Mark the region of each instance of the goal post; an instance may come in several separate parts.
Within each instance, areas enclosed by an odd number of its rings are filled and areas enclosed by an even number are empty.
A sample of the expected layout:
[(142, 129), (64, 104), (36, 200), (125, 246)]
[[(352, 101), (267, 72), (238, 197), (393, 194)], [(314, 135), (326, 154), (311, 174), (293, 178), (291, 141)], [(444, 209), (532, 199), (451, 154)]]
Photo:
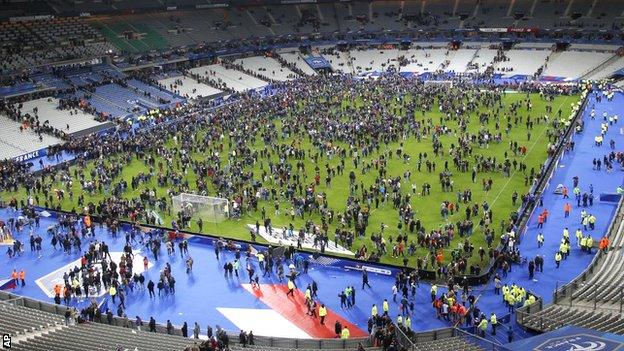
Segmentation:
[(200, 218), (205, 222), (220, 223), (229, 217), (229, 203), (228, 199), (187, 193), (182, 193), (176, 196), (172, 196), (173, 208), (176, 213), (182, 212), (186, 215), (197, 219)]

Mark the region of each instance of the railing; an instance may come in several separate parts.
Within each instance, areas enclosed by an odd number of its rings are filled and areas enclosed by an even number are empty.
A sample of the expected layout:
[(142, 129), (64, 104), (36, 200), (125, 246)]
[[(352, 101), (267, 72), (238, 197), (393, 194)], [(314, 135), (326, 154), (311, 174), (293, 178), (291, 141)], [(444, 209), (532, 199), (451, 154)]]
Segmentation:
[(541, 299), (537, 299), (536, 302), (530, 305), (517, 308), (515, 311), (516, 319), (516, 323), (520, 325), (524, 326), (525, 318), (531, 315), (542, 311), (543, 307), (543, 303)]
[[(370, 337), (345, 339), (301, 339), (258, 336), (254, 336), (255, 346), (295, 349), (336, 349), (352, 350), (357, 349), (359, 342), (367, 347), (373, 343)], [(419, 343), (448, 339), (459, 336), (470, 343), (481, 347), (486, 350), (509, 350), (496, 342), (491, 341), (455, 328), (446, 328), (417, 333), (410, 332), (409, 336), (399, 328), (395, 328), (397, 339), (402, 346), (409, 350), (415, 350)], [(5, 292), (0, 290), (0, 303), (11, 303), (22, 307), (34, 309), (57, 315), (64, 316), (66, 311), (72, 307), (53, 304)], [(126, 318), (114, 316), (112, 321), (111, 326), (135, 329), (136, 327), (133, 321)], [(156, 325), (156, 333), (167, 334), (165, 325)], [(228, 332), (231, 340), (237, 340), (237, 334)], [(181, 336), (180, 328), (174, 328), (174, 335)], [(189, 344), (193, 343), (195, 339), (189, 339)]]
[[(293, 349), (333, 349), (354, 350), (358, 348), (358, 344), (361, 343), (366, 347), (372, 344), (370, 338), (330, 339), (304, 339), (286, 338), (274, 337), (258, 336), (254, 335), (254, 342), (255, 346), (274, 347)], [(228, 333), (231, 338), (236, 335)]]
[[(534, 208), (544, 190), (548, 185), (552, 175), (555, 170), (559, 160), (563, 153), (566, 143), (571, 137), (574, 132), (577, 123), (581, 117), (587, 105), (589, 96), (591, 92), (588, 91), (574, 117), (569, 121), (569, 125), (559, 140), (556, 147), (555, 153), (546, 160), (543, 172), (536, 182), (534, 182), (528, 192), (534, 195), (535, 200), (531, 203), (527, 202), (522, 204), (517, 211), (519, 215), (517, 220), (518, 228), (517, 233), (523, 233)], [(493, 259), (484, 273), (478, 276), (467, 276), (470, 284), (474, 285), (487, 283), (491, 276), (498, 266), (499, 261)], [(522, 240), (521, 235), (518, 239)], [(499, 243), (499, 252), (501, 248)]]
[(395, 330), (395, 335), (400, 345), (408, 350), (416, 350), (419, 348), (419, 344), (439, 340), (441, 341), (455, 337), (460, 337), (465, 341), (470, 344), (478, 346), (485, 350), (510, 350), (503, 346), (497, 341), (491, 341), (468, 332), (462, 330), (458, 328), (443, 328), (425, 332), (417, 333), (411, 332), (407, 333), (401, 328), (396, 327)]
[[(582, 114), (587, 102), (587, 97), (570, 123), (563, 137), (561, 137), (554, 156), (548, 158), (542, 176), (534, 183), (529, 192), (535, 194), (536, 201), (546, 186), (561, 154), (565, 145), (565, 141), (569, 139), (574, 130), (577, 121)], [(477, 285), (487, 283), (491, 276), (498, 266), (502, 256), (497, 259), (491, 261), (485, 272), (478, 276), (470, 275), (466, 275), (470, 285)], [(527, 204), (521, 206), (518, 211), (520, 214), (518, 221), (519, 234), (523, 230), (531, 214), (534, 204)], [(143, 133), (156, 128), (162, 128), (170, 124), (179, 123), (185, 119), (179, 118), (175, 118), (159, 124), (140, 129), (137, 133)], [(436, 271), (430, 271), (422, 269), (417, 272), (422, 279), (435, 281), (438, 279)], [(217, 237), (216, 235), (212, 235), (187, 231), (182, 232), (196, 235), (212, 237)], [(275, 92), (270, 85), (264, 89), (272, 96)], [(324, 256), (335, 257), (346, 259), (342, 256), (325, 253)], [(389, 266), (394, 268), (397, 266), (390, 264), (378, 263), (376, 264)], [(250, 243), (249, 242), (238, 238), (237, 241)], [(210, 110), (216, 109), (222, 106), (222, 105), (211, 108)], [(72, 164), (77, 161), (74, 159), (68, 163)], [(228, 100), (223, 106), (233, 102)], [(155, 227), (146, 224), (142, 224), (147, 227)], [(170, 229), (162, 226), (158, 226), (159, 228)], [(69, 213), (62, 211), (55, 211), (62, 213)], [(53, 167), (62, 167), (60, 164)], [(40, 207), (51, 212), (52, 210)], [(91, 216), (97, 218), (97, 214)], [(37, 171), (33, 173), (42, 172), (43, 171)], [(501, 249), (499, 244), (499, 250)]]
[[(337, 349), (352, 350), (357, 349), (359, 342), (367, 347), (372, 344), (369, 337), (345, 339), (302, 339), (258, 336), (254, 336), (254, 341), (256, 346), (287, 348), (292, 349)], [(2, 291), (0, 291), (0, 303), (8, 302), (22, 307), (29, 308), (57, 315), (64, 316), (66, 311), (72, 308), (66, 306), (53, 304), (33, 299)], [(135, 322), (127, 318), (122, 318), (114, 316), (110, 326), (136, 329)], [(156, 325), (156, 333), (167, 334), (166, 325)], [(237, 340), (238, 333), (226, 332), (231, 340)], [(182, 336), (180, 328), (174, 328), (173, 335)], [(195, 343), (196, 339), (189, 339), (189, 344)], [(146, 330), (146, 326), (143, 326), (142, 330)]]
[(536, 303), (532, 305), (525, 307), (520, 308), (516, 310), (516, 319), (518, 324), (526, 328), (538, 331), (548, 331), (556, 329), (567, 325), (567, 323), (561, 320), (558, 320), (540, 315), (535, 315), (542, 310), (543, 306), (542, 307), (541, 300), (539, 304)]
[(406, 349), (411, 350), (415, 349), (415, 345), (411, 338), (404, 332), (402, 328), (396, 326), (395, 331), (395, 336), (397, 341), (402, 347)]
[[(565, 143), (569, 139), (573, 132), (577, 121), (580, 117), (587, 103), (587, 98), (585, 98), (573, 119), (570, 121), (569, 125), (564, 134), (560, 139), (557, 145), (555, 154), (547, 159), (543, 173), (536, 182), (535, 181), (528, 192), (535, 195), (536, 202), (547, 185), (554, 170), (558, 160), (562, 153)], [(492, 259), (487, 267), (481, 275), (466, 275), (469, 285), (477, 285), (487, 283), (499, 264), (502, 258), (500, 255), (498, 259)], [(521, 205), (518, 210), (519, 216), (517, 221), (518, 225), (518, 233), (521, 233), (526, 225), (536, 203), (527, 203)], [(163, 128), (168, 125), (183, 122), (185, 118), (175, 118), (162, 123), (149, 126), (138, 130), (137, 133), (144, 133), (156, 128)], [(435, 281), (439, 280), (436, 271), (431, 271), (422, 269), (417, 272), (422, 279)], [(264, 88), (264, 90), (269, 96), (276, 93), (271, 85)], [(218, 106), (213, 107), (209, 109), (211, 111), (236, 101), (231, 99)], [(185, 232), (191, 234), (198, 235), (211, 236), (203, 233)], [(70, 165), (78, 161), (75, 159), (67, 163)], [(60, 164), (52, 167), (52, 168), (64, 166)], [(330, 254), (325, 253), (326, 256), (334, 256)], [(33, 172), (34, 173), (42, 172), (42, 170)], [(337, 256), (335, 257), (344, 258), (343, 256)], [(397, 267), (391, 264), (388, 264), (393, 267)], [(501, 252), (500, 244), (498, 248)], [(88, 155), (87, 158), (93, 157)], [(245, 241), (239, 239), (237, 241)], [(169, 229), (165, 227), (160, 228)]]
[[(491, 341), (484, 338), (468, 332), (456, 328), (454, 331), (454, 336), (460, 337), (465, 341), (470, 344), (478, 346), (484, 350), (501, 351), (506, 351), (511, 350), (504, 346), (497, 341)], [(504, 330), (501, 329), (500, 332), (504, 334)]]
[[(553, 294), (553, 303), (558, 305), (571, 307), (576, 306), (587, 309), (601, 310), (620, 313), (624, 312), (624, 287), (620, 284), (601, 284), (593, 283), (589, 284), (588, 280), (598, 274), (603, 267), (608, 256), (603, 251), (599, 251), (585, 270), (570, 282), (556, 288)], [(534, 304), (516, 309), (516, 323), (530, 329), (541, 331), (551, 330), (566, 325), (564, 321), (534, 314), (542, 311), (544, 307), (541, 299)], [(615, 235), (619, 233), (624, 225), (622, 221), (624, 214), (624, 198), (620, 198), (616, 212), (609, 225), (607, 231), (609, 238), (613, 240)], [(578, 292), (588, 292), (589, 288), (592, 292), (613, 291), (618, 292), (610, 297), (592, 293), (577, 295)], [(611, 250), (621, 250), (621, 247), (612, 247)], [(527, 318), (531, 319), (529, 324)]]
[[(560, 290), (555, 293), (559, 296), (558, 301), (558, 305), (567, 305), (571, 307), (576, 305), (597, 310), (617, 311), (621, 314), (624, 310), (624, 285), (618, 284), (585, 284), (582, 282), (572, 282), (574, 283), (567, 284)], [(583, 297), (574, 296), (576, 292), (587, 292), (590, 288), (593, 292), (612, 291), (618, 292), (612, 297), (600, 297), (600, 295), (593, 293)]]
[(532, 186), (528, 192), (535, 194), (535, 201), (532, 203), (528, 203), (522, 206), (518, 212), (522, 214), (519, 217), (518, 233), (522, 233), (524, 230), (532, 212), (541, 195), (549, 183), (551, 177), (555, 170), (559, 160), (563, 153), (566, 142), (570, 140), (578, 121), (579, 121), (587, 105), (591, 91), (588, 91), (574, 117), (569, 122), (569, 124), (563, 135), (559, 140), (554, 154), (546, 160), (543, 174), (538, 179)]

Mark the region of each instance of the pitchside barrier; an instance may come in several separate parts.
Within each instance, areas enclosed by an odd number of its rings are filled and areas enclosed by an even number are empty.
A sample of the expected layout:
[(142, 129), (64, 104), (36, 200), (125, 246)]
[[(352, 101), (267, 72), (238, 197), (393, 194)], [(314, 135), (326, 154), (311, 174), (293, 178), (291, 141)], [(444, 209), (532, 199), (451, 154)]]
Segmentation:
[[(357, 349), (360, 342), (368, 348), (371, 344), (371, 338), (367, 337), (361, 338), (339, 339), (306, 339), (284, 338), (260, 336), (254, 336), (255, 346), (266, 347), (277, 347), (293, 349), (330, 349), (334, 350), (338, 349), (351, 350)], [(73, 308), (62, 305), (58, 305), (20, 296), (15, 294), (0, 291), (0, 302), (5, 301), (12, 301), (19, 306), (33, 309), (57, 315), (64, 316), (66, 311)], [(136, 329), (134, 321), (127, 318), (113, 316), (112, 326)], [(166, 326), (157, 324), (156, 329), (156, 333), (168, 334)], [(238, 340), (238, 332), (226, 331), (232, 341)], [(172, 334), (181, 336), (181, 326), (175, 326)], [(105, 318), (103, 318), (103, 324), (108, 324)], [(189, 339), (189, 343), (193, 343), (193, 339)], [(147, 326), (143, 325), (144, 331)]]
[[(575, 115), (571, 120), (564, 135), (559, 141), (557, 145), (555, 154), (546, 160), (543, 174), (532, 186), (528, 192), (535, 196), (535, 201), (526, 204), (522, 204), (518, 210), (519, 215), (517, 221), (518, 233), (521, 233), (519, 240), (526, 230), (526, 225), (531, 215), (535, 208), (535, 202), (538, 201), (541, 195), (548, 185), (552, 177), (553, 172), (563, 153), (565, 144), (570, 138), (574, 130), (574, 127), (584, 111), (588, 101), (588, 97), (591, 91), (587, 91), (589, 93), (582, 97), (582, 102)], [(493, 275), (500, 263), (502, 257), (500, 256), (496, 259), (492, 259), (481, 275), (466, 275), (469, 285), (480, 285), (488, 282)], [(420, 269), (417, 273), (421, 279), (445, 283), (442, 279), (438, 278), (436, 271), (432, 270)], [(363, 261), (332, 254), (325, 253), (322, 255), (362, 263)], [(181, 231), (182, 233), (216, 238), (220, 235)], [(375, 262), (374, 265), (387, 267), (396, 270), (399, 266)], [(155, 229), (161, 229), (172, 231), (173, 229), (165, 227), (159, 227), (143, 224), (144, 227)], [(238, 239), (236, 241), (241, 243), (265, 246), (249, 241)], [(98, 216), (92, 216), (94, 222), (98, 222)], [(42, 210), (54, 211), (41, 207), (36, 207), (37, 209)], [(64, 211), (55, 211), (61, 213), (76, 214)], [(410, 271), (416, 268), (409, 267), (404, 268)], [(500, 253), (502, 248), (500, 244), (497, 248)], [(179, 120), (174, 120), (169, 123), (175, 123)], [(315, 252), (311, 250), (304, 250), (302, 251)], [(120, 221), (127, 223), (127, 221)]]
[[(334, 338), (328, 339), (303, 339), (271, 337), (254, 335), (255, 347), (266, 348), (299, 349), (355, 350), (361, 342), (367, 348), (371, 347), (373, 342), (372, 337), (341, 339)], [(496, 343), (470, 334), (456, 328), (443, 328), (424, 332), (412, 333), (409, 338), (402, 332), (396, 334), (400, 343), (412, 350), (419, 347), (419, 344), (435, 341), (442, 341), (456, 337), (460, 337), (470, 344), (479, 346), (485, 350), (510, 350)], [(9, 302), (21, 307), (32, 309), (64, 317), (66, 311), (73, 308), (62, 305), (58, 305), (20, 296), (15, 294), (0, 291), (0, 303)], [(114, 316), (110, 326), (137, 329), (134, 320)], [(166, 325), (156, 324), (156, 332), (162, 334), (168, 334)], [(225, 331), (233, 342), (237, 340), (238, 332)], [(173, 335), (182, 336), (180, 326), (174, 326)], [(195, 339), (189, 339), (189, 346), (193, 343)], [(108, 325), (106, 318), (101, 322)], [(400, 332), (400, 327), (394, 329)], [(141, 330), (145, 330), (145, 324)]]
[[(547, 186), (564, 150), (564, 146), (572, 134), (574, 127), (586, 105), (588, 99), (584, 98), (581, 108), (577, 109), (576, 117), (572, 119), (564, 136), (560, 140), (557, 146), (555, 154), (546, 161), (544, 171), (541, 177), (531, 186), (530, 193), (534, 194), (536, 201)], [(368, 264), (364, 261), (332, 254), (325, 252), (322, 256), (338, 259), (336, 265), (342, 265), (346, 268), (365, 270), (370, 267), (381, 267), (386, 270), (391, 274), (401, 269), (397, 266), (378, 262), (371, 262)], [(481, 275), (465, 275), (470, 285), (480, 285), (488, 282), (493, 275), (503, 259), (500, 254), (497, 259), (492, 259), (489, 265)], [(535, 203), (528, 203), (522, 205), (518, 210), (519, 215), (518, 224), (518, 233), (524, 234), (526, 225), (535, 207)], [(417, 271), (420, 278), (424, 280), (443, 282), (434, 270), (421, 269)], [(266, 245), (240, 239), (236, 239), (234, 242), (244, 248), (248, 246), (268, 248)], [(182, 235), (190, 235), (216, 239), (221, 237), (215, 234), (209, 234), (184, 231), (178, 231)], [(56, 216), (60, 213), (76, 215), (74, 213), (52, 210), (41, 207), (35, 207), (39, 211), (46, 211), (50, 212), (52, 216)], [(142, 227), (150, 230), (155, 229), (162, 229), (166, 231), (175, 232), (171, 228), (159, 226), (153, 226), (142, 223)], [(97, 215), (91, 215), (93, 223), (97, 223), (101, 222)], [(318, 251), (308, 250), (296, 250), (299, 251), (313, 253), (318, 256)], [(121, 220), (122, 225), (130, 227), (132, 223)], [(415, 269), (411, 267), (404, 268), (410, 271)], [(497, 248), (500, 253), (501, 249), (500, 243)], [(342, 264), (345, 262), (351, 262), (351, 264)], [(280, 245), (273, 245), (276, 247), (282, 246)]]
[(613, 193), (601, 193), (599, 196), (599, 201), (603, 202), (614, 203), (618, 203), (620, 200), (622, 196), (621, 194)]
[[(395, 275), (402, 270), (401, 267), (388, 264), (358, 260), (353, 258), (334, 255), (322, 254), (317, 251), (312, 252), (308, 250), (297, 250), (296, 247), (293, 256), (293, 262), (303, 264), (303, 260), (306, 259), (311, 263), (319, 264), (327, 267), (331, 267), (342, 270), (346, 269), (349, 270), (367, 271), (371, 273), (386, 275)], [(169, 238), (190, 238), (189, 241), (212, 245), (219, 240), (225, 241), (226, 239), (219, 235), (203, 233), (198, 233), (180, 230), (176, 231), (170, 228), (145, 224), (138, 225), (143, 231), (162, 230), (169, 233)], [(239, 239), (233, 240), (227, 239), (227, 241), (232, 243), (233, 247), (243, 252), (251, 248), (251, 252), (256, 252), (269, 249), (269, 244), (255, 242)], [(56, 219), (62, 214), (71, 215), (76, 215), (70, 212), (53, 210), (40, 207), (35, 207), (37, 212), (46, 211), (50, 213), (49, 218)], [(127, 221), (119, 220), (122, 230), (129, 230), (137, 225)], [(283, 254), (288, 247), (280, 245), (271, 245), (275, 253), (284, 255)], [(102, 223), (100, 218), (95, 215), (91, 215), (93, 225), (96, 226)]]
[[(574, 132), (575, 127), (581, 118), (584, 110), (585, 110), (592, 90), (588, 90), (587, 93), (582, 96), (582, 100), (573, 117), (570, 121), (565, 132), (556, 145), (555, 153), (545, 161), (542, 175), (532, 185), (528, 193), (534, 196), (534, 201), (521, 204), (517, 211), (519, 215), (516, 224), (518, 228), (516, 232), (521, 234), (518, 237), (518, 244), (526, 232), (528, 222), (537, 206), (536, 205), (543, 193), (548, 187), (555, 171), (565, 150), (565, 145), (571, 138)], [(497, 259), (490, 260), (490, 264), (483, 274), (477, 276), (473, 275), (467, 275), (469, 285), (478, 285), (487, 283), (496, 271), (503, 258), (499, 255)], [(501, 252), (502, 248), (499, 243), (497, 250)]]

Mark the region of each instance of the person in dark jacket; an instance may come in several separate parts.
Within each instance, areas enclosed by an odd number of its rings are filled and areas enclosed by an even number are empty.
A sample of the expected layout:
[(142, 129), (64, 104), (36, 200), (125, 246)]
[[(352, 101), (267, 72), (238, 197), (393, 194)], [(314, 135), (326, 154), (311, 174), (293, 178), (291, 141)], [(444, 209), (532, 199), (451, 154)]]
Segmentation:
[(112, 325), (113, 319), (113, 314), (111, 310), (109, 308), (106, 313), (107, 323), (110, 325)]
[(184, 322), (184, 323), (181, 329), (182, 335), (183, 337), (187, 338), (188, 336), (188, 327), (187, 322)]
[(253, 331), (250, 330), (248, 334), (247, 339), (249, 345), (255, 345), (254, 340), (254, 338)]
[(340, 337), (342, 330), (342, 324), (338, 321), (336, 321), (335, 324), (335, 331), (336, 337)]
[(152, 317), (150, 317), (150, 320), (148, 324), (150, 333), (151, 332), (156, 332), (156, 322), (154, 318)]
[(239, 334), (239, 343), (243, 346), (241, 347), (246, 347), (247, 343), (247, 335), (242, 329)]

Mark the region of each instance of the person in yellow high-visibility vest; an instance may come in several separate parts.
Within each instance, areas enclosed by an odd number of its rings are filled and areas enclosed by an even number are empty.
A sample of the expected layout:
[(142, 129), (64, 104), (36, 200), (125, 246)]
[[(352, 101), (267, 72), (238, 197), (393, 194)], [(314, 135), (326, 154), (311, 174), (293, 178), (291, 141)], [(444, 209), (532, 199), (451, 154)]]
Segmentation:
[(591, 255), (591, 251), (593, 247), (593, 239), (590, 235), (589, 237), (588, 235), (586, 244), (587, 246), (587, 250)]
[(327, 310), (324, 304), (322, 304), (319, 309), (320, 324), (323, 325), (324, 325), (324, 321), (327, 315)]
[(514, 307), (515, 309), (516, 300), (514, 296), (510, 291), (507, 296), (507, 301), (509, 313), (513, 313)]
[(350, 336), (350, 332), (346, 326), (342, 329), (341, 335), (341, 339), (348, 339)]
[(308, 287), (305, 292), (305, 297), (306, 301), (312, 300), (311, 299), (311, 291), (310, 287)]
[(567, 257), (567, 247), (565, 242), (563, 238), (562, 241), (560, 245), (559, 250), (562, 254), (563, 258), (566, 259)]
[(482, 337), (485, 337), (485, 333), (487, 329), (488, 323), (487, 318), (486, 320), (485, 315), (482, 315), (481, 318), (480, 323), (479, 321), (478, 327), (480, 331)]
[(385, 298), (382, 305), (382, 306), (384, 314), (384, 315), (388, 315), (389, 309), (389, 305), (387, 300)]
[(411, 330), (411, 320), (409, 316), (406, 316), (404, 323), (404, 325), (407, 330)]
[(374, 303), (371, 310), (371, 316), (374, 317), (378, 315), (378, 309), (376, 305)]
[(492, 327), (492, 335), (496, 335), (497, 319), (497, 318), (495, 313), (492, 313), (490, 317), (490, 323)]
[(592, 231), (595, 227), (595, 223), (597, 219), (593, 214), (590, 214), (588, 219), (588, 223), (590, 227), (590, 228)]
[(581, 245), (581, 241), (583, 237), (583, 232), (582, 232), (579, 227), (576, 231), (577, 246), (578, 244), (579, 248)]
[(111, 297), (114, 304), (115, 302), (115, 298), (117, 294), (117, 290), (112, 284), (109, 289), (109, 294)]

